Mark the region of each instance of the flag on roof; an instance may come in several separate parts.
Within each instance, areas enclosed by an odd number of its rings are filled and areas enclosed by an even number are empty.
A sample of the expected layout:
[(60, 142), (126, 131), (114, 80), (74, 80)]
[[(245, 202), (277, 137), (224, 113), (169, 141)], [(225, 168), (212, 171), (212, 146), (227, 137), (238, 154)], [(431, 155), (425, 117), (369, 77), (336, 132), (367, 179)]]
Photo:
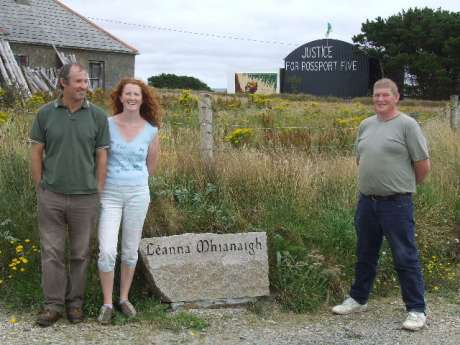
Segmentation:
[(330, 23), (328, 21), (327, 25), (326, 38), (328, 38), (331, 31), (332, 31), (332, 27)]

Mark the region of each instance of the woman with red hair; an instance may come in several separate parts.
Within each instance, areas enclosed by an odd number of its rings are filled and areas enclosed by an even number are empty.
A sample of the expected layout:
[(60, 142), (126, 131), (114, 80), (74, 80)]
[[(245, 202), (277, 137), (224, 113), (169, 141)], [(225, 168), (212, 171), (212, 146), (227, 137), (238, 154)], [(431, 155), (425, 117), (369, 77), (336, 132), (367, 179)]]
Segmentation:
[(160, 126), (161, 110), (158, 98), (152, 89), (142, 81), (135, 79), (122, 79), (111, 94), (112, 104), (114, 115), (109, 118), (109, 127), (111, 139), (107, 165), (107, 175), (104, 189), (101, 195), (101, 208), (98, 231), (99, 250), (98, 267), (104, 301), (99, 314), (98, 321), (103, 324), (107, 324), (111, 322), (113, 308), (112, 296), (114, 279), (114, 271), (117, 254), (118, 233), (121, 225), (122, 235), (121, 246), (120, 293), (119, 306), (122, 312), (129, 317), (136, 316), (136, 311), (134, 307), (129, 301), (128, 297), (138, 257), (138, 250), (144, 222), (150, 202), (150, 193), (148, 183), (148, 177), (153, 175), (156, 167), (159, 147), (159, 139), (158, 130)]

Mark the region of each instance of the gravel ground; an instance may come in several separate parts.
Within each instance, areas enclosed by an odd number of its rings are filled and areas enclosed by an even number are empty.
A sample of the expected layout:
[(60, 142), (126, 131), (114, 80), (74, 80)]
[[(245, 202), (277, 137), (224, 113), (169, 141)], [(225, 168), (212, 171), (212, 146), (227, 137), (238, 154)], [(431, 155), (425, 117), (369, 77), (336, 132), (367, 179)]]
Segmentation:
[[(399, 299), (394, 297), (370, 301), (369, 311), (360, 314), (341, 316), (333, 316), (326, 310), (313, 314), (299, 315), (281, 312), (272, 304), (263, 305), (260, 313), (256, 314), (244, 308), (220, 309), (195, 311), (193, 312), (209, 322), (209, 327), (203, 332), (190, 331), (172, 332), (155, 328), (147, 321), (119, 326), (99, 326), (95, 320), (88, 320), (81, 324), (71, 325), (65, 320), (61, 320), (51, 327), (44, 329), (34, 325), (34, 315), (15, 315), (0, 308), (0, 345), (47, 344), (108, 344), (177, 345), (181, 344), (212, 345), (302, 345), (313, 344), (324, 345), (335, 344), (346, 345), (350, 344), (357, 345), (367, 344), (410, 345), (423, 344), (456, 345), (460, 344), (460, 301), (453, 305), (452, 301), (436, 297), (430, 301), (428, 323), (426, 328), (418, 332), (409, 332), (401, 329), (401, 323), (405, 316), (405, 311)], [(16, 319), (16, 323), (10, 321), (14, 315)]]

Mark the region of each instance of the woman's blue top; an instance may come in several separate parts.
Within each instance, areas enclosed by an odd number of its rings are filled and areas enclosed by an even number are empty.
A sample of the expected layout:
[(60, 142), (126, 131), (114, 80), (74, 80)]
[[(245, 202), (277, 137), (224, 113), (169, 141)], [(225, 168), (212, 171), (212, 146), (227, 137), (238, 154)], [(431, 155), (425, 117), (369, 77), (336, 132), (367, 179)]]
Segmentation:
[(142, 131), (129, 141), (126, 141), (119, 131), (118, 127), (113, 118), (109, 118), (109, 128), (111, 140), (108, 155), (107, 172), (106, 183), (114, 185), (125, 186), (148, 186), (148, 172), (146, 158), (147, 160), (148, 147), (158, 132), (158, 128), (146, 122)]

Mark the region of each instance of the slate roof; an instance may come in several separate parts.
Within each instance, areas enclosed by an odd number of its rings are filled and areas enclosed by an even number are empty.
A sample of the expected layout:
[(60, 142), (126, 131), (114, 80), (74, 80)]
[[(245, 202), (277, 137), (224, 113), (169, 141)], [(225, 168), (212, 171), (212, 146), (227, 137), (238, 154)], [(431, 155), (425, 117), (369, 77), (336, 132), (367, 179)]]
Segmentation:
[(0, 0), (0, 27), (4, 29), (8, 34), (7, 39), (11, 42), (52, 45), (60, 47), (118, 52), (134, 54), (139, 53), (136, 49), (125, 43), (77, 13), (62, 3), (56, 0), (29, 0), (30, 6), (20, 4), (14, 0)]

